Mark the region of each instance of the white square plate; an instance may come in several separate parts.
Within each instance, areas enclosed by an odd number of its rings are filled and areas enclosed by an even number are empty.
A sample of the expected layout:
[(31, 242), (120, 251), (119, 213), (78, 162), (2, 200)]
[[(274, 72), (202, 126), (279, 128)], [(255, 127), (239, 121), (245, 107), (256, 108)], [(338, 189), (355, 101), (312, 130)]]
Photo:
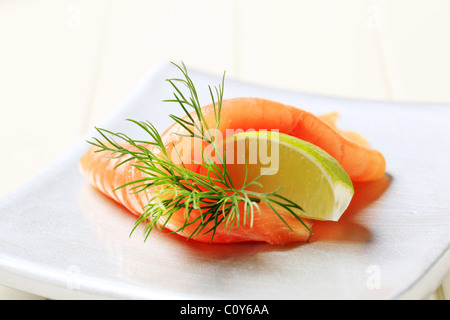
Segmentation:
[[(178, 236), (156, 231), (143, 243), (143, 227), (128, 237), (136, 218), (89, 186), (77, 167), (79, 159), (89, 145), (82, 140), (54, 164), (0, 200), (0, 284), (55, 299), (83, 298), (156, 299), (372, 299), (425, 298), (437, 288), (450, 268), (450, 105), (375, 102), (318, 96), (259, 87), (227, 79), (225, 85), (225, 98), (244, 96), (264, 97), (302, 108), (317, 114), (338, 110), (341, 115), (340, 127), (361, 132), (387, 159), (387, 175), (382, 179), (372, 183), (355, 185), (356, 194), (349, 209), (339, 222), (321, 222), (316, 224), (311, 243), (276, 246), (259, 243), (246, 243), (227, 245), (212, 245), (186, 241)], [(172, 97), (171, 87), (164, 79), (180, 75), (171, 64), (162, 64), (150, 72), (123, 103), (98, 126), (138, 136), (142, 132), (123, 119), (149, 120), (162, 132), (171, 122), (168, 113), (181, 114), (178, 106), (161, 101)], [(208, 83), (216, 86), (221, 78), (191, 71), (203, 105), (209, 103)], [(87, 140), (93, 135), (93, 131), (86, 136)]]

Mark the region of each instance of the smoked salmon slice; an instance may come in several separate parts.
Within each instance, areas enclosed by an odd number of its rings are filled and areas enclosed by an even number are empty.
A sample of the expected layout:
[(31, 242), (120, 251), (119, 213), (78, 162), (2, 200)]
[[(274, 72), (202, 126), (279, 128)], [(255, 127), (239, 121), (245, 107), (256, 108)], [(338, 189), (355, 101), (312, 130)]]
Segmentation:
[[(82, 157), (80, 162), (81, 170), (92, 185), (104, 194), (122, 205), (135, 215), (139, 216), (143, 214), (145, 205), (150, 201), (153, 195), (151, 191), (136, 193), (130, 192), (130, 188), (117, 188), (131, 182), (145, 178), (145, 174), (134, 166), (135, 160), (126, 163), (118, 166), (122, 159), (114, 157), (112, 153), (106, 154), (95, 152), (96, 147), (91, 147)], [(220, 224), (212, 240), (210, 234), (200, 234), (195, 237), (196, 241), (212, 243), (229, 243), (251, 241), (261, 241), (276, 245), (292, 242), (303, 242), (308, 240), (311, 234), (306, 227), (290, 215), (285, 213), (280, 213), (285, 221), (289, 224), (290, 228), (272, 213), (274, 212), (264, 204), (260, 204), (261, 213), (254, 216), (253, 226), (246, 224), (240, 225), (238, 229), (230, 231), (225, 228), (224, 224)], [(173, 215), (165, 226), (165, 228), (188, 239), (196, 227), (196, 223), (179, 230), (185, 220), (185, 210), (179, 210)], [(194, 210), (191, 216), (191, 220), (198, 218), (201, 210)], [(301, 219), (311, 229), (313, 225), (313, 221), (309, 219)], [(214, 226), (212, 221), (207, 228)], [(243, 213), (243, 203), (240, 207)], [(161, 225), (166, 221), (162, 219)], [(149, 149), (153, 148), (147, 145)]]
[[(202, 108), (204, 119), (209, 126), (216, 128), (225, 136), (237, 130), (275, 130), (307, 141), (325, 150), (341, 164), (353, 181), (368, 181), (380, 178), (385, 172), (385, 159), (380, 152), (369, 147), (366, 140), (356, 134), (346, 134), (337, 129), (334, 123), (336, 115), (319, 117), (298, 108), (270, 100), (258, 98), (235, 98), (222, 101), (220, 122), (217, 127), (215, 105), (211, 104)], [(118, 188), (144, 178), (146, 173), (136, 168), (137, 160), (132, 160), (119, 165), (123, 159), (110, 157), (114, 155), (96, 152), (96, 147), (91, 147), (83, 156), (80, 162), (81, 170), (91, 184), (106, 195), (126, 207), (129, 211), (138, 216), (143, 214), (145, 205), (152, 199), (155, 190), (150, 189), (137, 193), (130, 192), (130, 188)], [(289, 214), (281, 212), (282, 218), (287, 221), (290, 228), (280, 219), (262, 202), (259, 207), (261, 214), (256, 214), (252, 225), (248, 224), (241, 225), (236, 229), (230, 230), (221, 225), (215, 230), (214, 238), (211, 240), (211, 234), (198, 234), (194, 239), (202, 242), (225, 243), (247, 241), (264, 241), (271, 244), (281, 244), (300, 241), (306, 241), (310, 238), (313, 220), (302, 218), (303, 224)], [(178, 210), (167, 220), (162, 218), (160, 222), (165, 228), (188, 238), (195, 231), (196, 223), (185, 225), (185, 210)], [(175, 122), (160, 136), (169, 155), (175, 146), (180, 143), (186, 130), (179, 122)], [(202, 213), (197, 209), (193, 211), (190, 218), (193, 222)], [(188, 164), (188, 170), (199, 171), (199, 164)], [(145, 145), (150, 151), (154, 145)], [(191, 118), (197, 117), (193, 112)]]
[[(369, 147), (367, 141), (358, 134), (339, 130), (334, 123), (338, 114), (331, 114), (320, 117), (298, 108), (270, 100), (250, 97), (251, 98), (238, 98), (222, 100), (221, 120), (218, 128), (224, 137), (239, 130), (247, 131), (252, 130), (275, 130), (293, 136), (311, 143), (323, 149), (338, 161), (349, 175), (352, 181), (370, 181), (380, 179), (385, 172), (386, 164), (384, 156), (378, 151)], [(161, 135), (169, 151), (174, 146), (180, 143), (183, 137), (174, 133), (184, 133), (182, 126), (175, 122)], [(210, 127), (215, 127), (214, 106), (210, 104), (201, 109), (206, 121)]]

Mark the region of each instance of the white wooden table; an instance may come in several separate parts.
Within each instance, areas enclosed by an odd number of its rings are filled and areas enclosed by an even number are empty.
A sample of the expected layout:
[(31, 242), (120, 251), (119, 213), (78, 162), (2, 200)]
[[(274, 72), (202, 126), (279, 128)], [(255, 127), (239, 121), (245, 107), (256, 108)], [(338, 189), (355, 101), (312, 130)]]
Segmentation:
[[(183, 61), (190, 67), (216, 74), (226, 71), (228, 77), (270, 86), (320, 94), (378, 100), (450, 103), (450, 43), (447, 38), (450, 31), (450, 0), (425, 1), (417, 0), (278, 0), (131, 0), (5, 0), (0, 2), (0, 146), (2, 154), (0, 169), (0, 196), (11, 190), (42, 169), (66, 150), (88, 129), (111, 110), (155, 63), (168, 60)], [(0, 299), (45, 299), (0, 286)], [(450, 298), (450, 276), (430, 299)]]

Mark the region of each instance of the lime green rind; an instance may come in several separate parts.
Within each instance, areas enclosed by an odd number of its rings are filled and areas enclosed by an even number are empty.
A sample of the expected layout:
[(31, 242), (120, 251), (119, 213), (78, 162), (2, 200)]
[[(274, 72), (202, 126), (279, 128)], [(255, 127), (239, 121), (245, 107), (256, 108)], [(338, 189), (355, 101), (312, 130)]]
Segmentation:
[(240, 133), (235, 136), (241, 138), (255, 136), (261, 138), (261, 137), (272, 138), (284, 143), (289, 147), (294, 147), (303, 150), (306, 154), (311, 156), (316, 159), (320, 159), (319, 163), (324, 171), (325, 170), (333, 182), (343, 184), (343, 186), (349, 189), (354, 195), (354, 189), (353, 184), (348, 174), (338, 162), (334, 158), (321, 148), (313, 144), (295, 137), (286, 134), (273, 131), (250, 131), (248, 132)]
[(319, 163), (321, 164), (323, 170), (327, 172), (333, 182), (341, 183), (347, 188), (352, 190), (352, 194), (354, 194), (354, 189), (353, 184), (348, 174), (335, 158), (334, 158), (325, 151), (319, 147), (308, 142), (285, 134), (273, 132), (274, 133), (269, 133), (269, 137), (273, 137), (278, 139), (283, 142), (293, 145), (303, 150), (308, 154), (312, 156), (317, 159), (321, 159)]
[[(354, 189), (353, 184), (348, 174), (338, 162), (334, 158), (321, 148), (308, 142), (286, 134), (270, 131), (251, 131), (234, 135), (234, 139), (238, 140), (247, 138), (268, 139), (277, 143), (289, 149), (294, 150), (315, 164), (322, 172), (323, 176), (327, 181), (333, 193), (333, 199), (323, 200), (324, 201), (331, 201), (332, 205), (332, 210), (326, 213), (310, 212), (298, 212), (299, 216), (319, 220), (326, 220), (337, 221), (347, 208), (354, 194)], [(297, 203), (301, 206), (303, 204)], [(291, 196), (295, 196), (295, 193)]]

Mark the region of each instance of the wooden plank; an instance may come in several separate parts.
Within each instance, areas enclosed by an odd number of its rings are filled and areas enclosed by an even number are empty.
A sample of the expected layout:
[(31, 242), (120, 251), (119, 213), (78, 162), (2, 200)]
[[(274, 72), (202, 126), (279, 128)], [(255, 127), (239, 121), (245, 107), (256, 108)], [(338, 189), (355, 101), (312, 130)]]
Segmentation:
[(424, 1), (416, 0), (399, 0), (395, 1), (381, 0), (373, 0), (372, 5), (379, 8), (381, 23), (379, 31), (379, 38), (388, 74), (391, 80), (393, 99), (404, 101), (450, 103), (450, 63), (449, 59), (450, 53), (450, 43), (448, 39), (448, 32), (450, 28), (450, 2), (445, 0)]
[(388, 90), (382, 68), (375, 32), (368, 23), (371, 17), (366, 3), (361, 1), (335, 1), (331, 0), (309, 1), (296, 1), (282, 0), (275, 2), (267, 0), (246, 0), (238, 2), (241, 7), (239, 42), (238, 46), (241, 51), (239, 66), (241, 78), (250, 82), (313, 93), (360, 98), (379, 99), (388, 99)]
[(96, 1), (94, 6), (91, 1), (46, 0), (44, 1), (1, 1), (0, 6), (0, 37), (2, 41), (0, 53), (0, 106), (2, 114), (0, 118), (0, 147), (3, 151), (3, 159), (0, 168), (0, 175), (2, 179), (0, 186), (0, 196), (17, 186), (55, 159), (71, 146), (81, 135), (90, 97), (102, 29), (105, 16), (105, 7), (108, 0)]
[(100, 67), (100, 74), (92, 111), (89, 122), (91, 126), (110, 112), (129, 92), (146, 72), (156, 64), (163, 61), (184, 61), (189, 67), (209, 72), (220, 74), (226, 69), (229, 76), (235, 75), (235, 60), (233, 18), (233, 1), (212, 0), (200, 0), (188, 1), (176, 0), (128, 1), (114, 0), (107, 41)]

